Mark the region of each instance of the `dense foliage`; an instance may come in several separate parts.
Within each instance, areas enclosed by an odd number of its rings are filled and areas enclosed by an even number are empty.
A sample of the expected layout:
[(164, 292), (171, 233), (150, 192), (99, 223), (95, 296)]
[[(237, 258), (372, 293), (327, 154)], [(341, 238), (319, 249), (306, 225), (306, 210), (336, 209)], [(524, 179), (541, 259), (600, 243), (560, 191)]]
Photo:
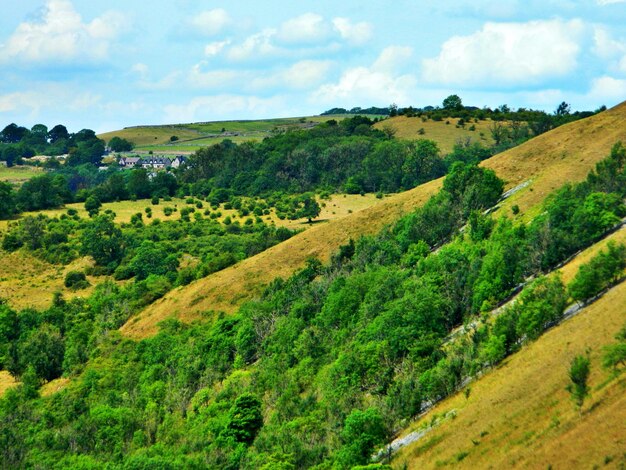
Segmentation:
[(5, 161), (8, 167), (20, 162), (22, 158), (27, 158), (37, 155), (55, 156), (68, 154), (67, 162), (70, 167), (86, 163), (97, 164), (101, 162), (105, 149), (105, 142), (95, 136), (95, 132), (89, 129), (84, 129), (75, 133), (69, 133), (66, 127), (59, 124), (48, 130), (47, 126), (38, 123), (30, 129), (11, 123), (0, 132), (0, 160)]
[[(519, 226), (507, 219), (493, 220), (482, 212), (497, 202), (503, 184), (488, 170), (462, 164), (453, 165), (441, 192), (424, 206), (377, 235), (361, 238), (342, 247), (326, 267), (314, 260), (287, 280), (276, 279), (259, 300), (245, 304), (237, 314), (198, 324), (165, 323), (157, 336), (137, 343), (121, 339), (115, 329), (125, 319), (153, 276), (121, 288), (106, 282), (88, 299), (68, 302), (59, 297), (48, 310), (14, 312), (5, 305), (0, 307), (0, 360), (25, 383), (0, 400), (0, 453), (8, 466), (73, 467), (102, 466), (106, 461), (112, 468), (185, 467), (234, 468), (345, 468), (368, 463), (375, 447), (431, 403), (455, 391), (480, 370), (492, 366), (561, 318), (567, 301), (567, 290), (558, 276), (541, 276), (581, 248), (593, 243), (624, 216), (624, 149), (619, 145), (585, 182), (564, 188), (546, 202), (540, 217)], [(66, 389), (47, 398), (38, 397), (37, 384), (62, 373), (74, 379)], [(496, 306), (525, 285), (519, 297), (491, 322), (475, 323), (476, 315)], [(164, 223), (142, 227), (148, 240), (167, 232)], [(141, 242), (132, 253), (135, 258), (142, 250), (158, 250), (160, 245)], [(466, 333), (449, 335), (466, 320)], [(132, 239), (133, 227), (121, 231)]]

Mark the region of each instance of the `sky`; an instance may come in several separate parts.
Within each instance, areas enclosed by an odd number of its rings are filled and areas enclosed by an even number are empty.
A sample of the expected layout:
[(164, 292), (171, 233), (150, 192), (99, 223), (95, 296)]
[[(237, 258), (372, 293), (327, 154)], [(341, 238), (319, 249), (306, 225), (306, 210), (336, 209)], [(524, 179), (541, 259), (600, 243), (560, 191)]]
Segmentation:
[(613, 106), (626, 99), (626, 0), (320, 0), (312, 1), (95, 0), (0, 0), (0, 127), (13, 122), (24, 126), (65, 124), (71, 132), (86, 128), (103, 132), (128, 126), (313, 115), (334, 107), (409, 106), (439, 105), (449, 94), (459, 94), (465, 105), (497, 107), (501, 104), (552, 111), (564, 100), (577, 110), (594, 110), (602, 105)]

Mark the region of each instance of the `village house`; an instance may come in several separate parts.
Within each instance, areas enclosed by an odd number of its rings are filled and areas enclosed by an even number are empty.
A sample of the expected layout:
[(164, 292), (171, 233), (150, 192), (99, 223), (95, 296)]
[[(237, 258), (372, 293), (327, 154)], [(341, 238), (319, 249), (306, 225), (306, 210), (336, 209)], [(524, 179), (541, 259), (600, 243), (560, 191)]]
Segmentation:
[(123, 168), (135, 168), (140, 167), (148, 169), (156, 169), (179, 168), (186, 160), (184, 156), (179, 155), (174, 158), (151, 156), (145, 157), (121, 157), (118, 161), (119, 166)]

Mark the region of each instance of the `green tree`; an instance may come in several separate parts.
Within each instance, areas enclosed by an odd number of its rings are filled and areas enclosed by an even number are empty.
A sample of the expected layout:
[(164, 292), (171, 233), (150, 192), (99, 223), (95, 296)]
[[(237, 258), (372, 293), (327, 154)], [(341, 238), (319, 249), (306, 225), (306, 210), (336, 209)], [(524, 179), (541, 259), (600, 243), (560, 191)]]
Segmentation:
[(306, 194), (301, 197), (299, 201), (300, 207), (296, 214), (298, 218), (307, 218), (309, 223), (318, 216), (321, 210), (319, 204), (313, 195)]
[(603, 353), (603, 367), (616, 370), (619, 365), (626, 365), (626, 325), (614, 336), (618, 343), (605, 346)]
[(95, 196), (91, 195), (86, 199), (85, 204), (85, 209), (92, 218), (98, 215), (99, 209), (101, 208), (102, 204), (99, 199)]
[(442, 105), (444, 109), (449, 110), (456, 110), (454, 111), (462, 110), (463, 108), (462, 100), (461, 99), (458, 95), (454, 94), (449, 96), (444, 99)]
[(374, 408), (370, 408), (365, 411), (353, 410), (346, 418), (343, 431), (341, 433), (342, 446), (338, 453), (338, 460), (343, 468), (351, 468), (356, 465), (363, 465), (369, 463), (376, 445), (382, 443), (386, 436), (386, 430), (381, 416), (378, 410)]
[(249, 445), (253, 442), (256, 436), (263, 425), (263, 420), (260, 400), (252, 394), (246, 393), (237, 398), (228, 415), (228, 423), (225, 430), (225, 435), (234, 437), (235, 441), (244, 443)]
[(111, 217), (107, 215), (100, 215), (87, 224), (80, 236), (81, 246), (80, 248), (81, 254), (91, 256), (99, 266), (116, 265), (123, 256), (124, 252), (124, 245), (122, 233), (120, 229), (116, 227)]
[(111, 138), (108, 144), (112, 151), (118, 152), (131, 151), (134, 147), (133, 143), (126, 139), (116, 136)]
[(12, 373), (22, 374), (31, 365), (34, 369), (37, 377), (47, 381), (52, 380), (61, 376), (64, 352), (64, 343), (59, 331), (57, 328), (48, 324), (44, 324), (38, 328), (31, 331), (28, 337), (18, 345), (18, 365), (17, 370), (11, 370)]
[(8, 183), (0, 181), (0, 219), (5, 219), (9, 218), (16, 213), (16, 210), (14, 194), (12, 186)]
[(581, 411), (585, 399), (589, 396), (590, 390), (588, 384), (588, 380), (590, 372), (590, 361), (588, 357), (580, 355), (575, 357), (574, 357), (571, 363), (568, 375), (571, 382), (567, 387), (567, 388), (576, 407)]

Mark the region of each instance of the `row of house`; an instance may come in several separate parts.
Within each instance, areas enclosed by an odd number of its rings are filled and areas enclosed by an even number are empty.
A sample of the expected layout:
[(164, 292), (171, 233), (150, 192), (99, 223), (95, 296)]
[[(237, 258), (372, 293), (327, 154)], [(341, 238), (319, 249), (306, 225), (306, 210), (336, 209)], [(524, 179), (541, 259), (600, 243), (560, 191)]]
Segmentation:
[(186, 160), (185, 156), (179, 155), (173, 158), (167, 157), (157, 157), (153, 156), (145, 157), (121, 157), (118, 161), (119, 166), (123, 168), (140, 168), (138, 167), (156, 169), (179, 168)]

